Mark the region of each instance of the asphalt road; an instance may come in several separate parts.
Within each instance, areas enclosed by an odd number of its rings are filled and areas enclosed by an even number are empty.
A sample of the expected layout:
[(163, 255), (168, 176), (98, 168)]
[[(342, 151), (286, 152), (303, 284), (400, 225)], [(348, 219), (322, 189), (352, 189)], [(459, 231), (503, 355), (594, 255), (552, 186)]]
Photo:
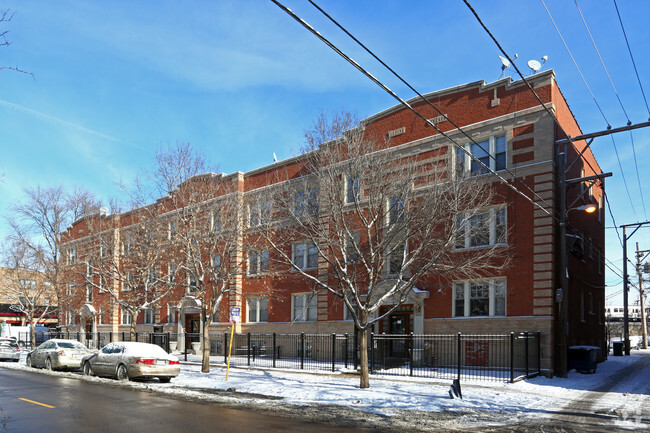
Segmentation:
[(155, 394), (121, 387), (106, 386), (81, 380), (0, 368), (0, 433), (73, 432), (132, 432), (136, 433), (155, 432), (253, 432), (257, 433), (276, 432), (354, 432), (360, 430), (353, 428), (344, 428), (267, 415), (260, 413), (219, 407), (213, 404), (162, 397)]

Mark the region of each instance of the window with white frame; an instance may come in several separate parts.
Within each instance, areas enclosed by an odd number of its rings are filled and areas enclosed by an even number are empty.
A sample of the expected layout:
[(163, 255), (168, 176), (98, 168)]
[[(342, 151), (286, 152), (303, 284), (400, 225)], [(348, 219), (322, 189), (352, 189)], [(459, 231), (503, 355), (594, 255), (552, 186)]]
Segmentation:
[(100, 275), (99, 280), (99, 291), (100, 293), (107, 292), (108, 290), (108, 288), (105, 276), (104, 275)]
[(170, 303), (168, 304), (167, 305), (167, 323), (171, 324), (176, 323), (176, 317), (177, 307)]
[(174, 263), (169, 263), (168, 268), (168, 279), (169, 283), (173, 284), (175, 281), (176, 273), (177, 269), (177, 265)]
[(133, 320), (133, 316), (132, 315), (128, 310), (124, 309), (122, 309), (122, 317), (121, 317), (123, 326), (124, 325), (129, 325), (131, 324)]
[(149, 308), (144, 310), (144, 324), (154, 324), (155, 322), (155, 309), (153, 308)]
[(486, 279), (480, 280), (455, 282), (453, 285), (454, 291), (453, 307), (454, 317), (500, 316), (505, 316), (506, 312), (506, 279)]
[(127, 237), (123, 240), (122, 245), (122, 251), (123, 255), (128, 255), (131, 253), (132, 245), (132, 239), (129, 237)]
[(347, 263), (355, 263), (359, 262), (360, 258), (359, 248), (360, 246), (360, 231), (353, 231), (351, 234), (346, 236), (346, 242), (345, 246), (346, 260)]
[(93, 288), (91, 284), (86, 284), (86, 302), (92, 302), (93, 300)]
[(106, 324), (105, 311), (104, 307), (100, 307), (99, 316), (99, 324)]
[(474, 176), (489, 172), (485, 167), (477, 162), (479, 161), (491, 170), (495, 171), (504, 170), (506, 167), (506, 138), (503, 134), (502, 136), (492, 136), (485, 140), (476, 142), (467, 143), (461, 148), (456, 148), (456, 165), (457, 173)]
[(36, 280), (32, 280), (22, 279), (19, 282), (19, 286), (21, 290), (35, 290), (37, 286)]
[(297, 191), (295, 194), (295, 215), (299, 217), (314, 216), (319, 214), (319, 205), (318, 200), (319, 188), (308, 188), (306, 189)]
[(314, 243), (310, 242), (300, 242), (292, 245), (292, 258), (293, 262), (298, 268), (303, 269), (308, 269), (317, 268), (318, 264), (318, 252), (316, 247)]
[(66, 296), (72, 296), (74, 292), (74, 284), (70, 283), (69, 282), (66, 286)]
[(222, 229), (222, 222), (221, 218), (220, 213), (216, 211), (212, 213), (211, 218), (210, 228), (211, 232), (216, 233), (221, 231)]
[(457, 233), (455, 245), (456, 249), (496, 245), (506, 243), (506, 207), (499, 207), (497, 208), (492, 208), (473, 214), (462, 214), (457, 216), (456, 221), (456, 225)]
[(134, 284), (134, 275), (132, 270), (127, 270), (126, 272), (126, 276), (125, 281), (123, 281), (122, 287), (122, 291), (130, 291), (132, 288)]
[(87, 263), (87, 267), (86, 276), (90, 278), (93, 274), (93, 265), (92, 261), (89, 260)]
[(248, 322), (252, 323), (263, 322), (268, 322), (268, 297), (255, 297), (253, 298), (248, 298), (247, 301)]
[(174, 239), (175, 236), (177, 231), (177, 222), (175, 221), (173, 221), (168, 223), (168, 240), (170, 240)]
[(222, 262), (222, 258), (220, 254), (215, 254), (217, 255), (212, 256), (212, 267), (215, 269), (219, 269), (221, 266)]
[(76, 315), (75, 316), (75, 311), (71, 309), (69, 309), (68, 311), (67, 309), (66, 320), (67, 325), (72, 325), (75, 323), (75, 319)]
[(72, 264), (76, 264), (77, 262), (77, 249), (76, 247), (72, 247), (67, 250), (67, 264), (71, 265)]
[(257, 275), (269, 272), (269, 250), (250, 250), (248, 253), (248, 275)]
[(401, 243), (391, 247), (387, 252), (388, 256), (386, 266), (388, 275), (394, 275), (398, 274), (402, 271), (402, 267), (405, 260), (405, 243)]
[(346, 203), (352, 203), (357, 202), (360, 198), (360, 175), (354, 175), (346, 177), (345, 184), (345, 193)]
[(188, 278), (188, 289), (190, 293), (196, 293), (199, 289), (199, 283), (197, 279), (194, 275), (189, 275)]
[(249, 213), (248, 211), (249, 219), (249, 227), (255, 227), (270, 221), (270, 201), (261, 200), (256, 202), (249, 204)]
[(388, 206), (388, 211), (387, 215), (388, 219), (387, 221), (389, 225), (400, 224), (404, 222), (405, 218), (405, 212), (404, 201), (402, 197), (393, 197), (389, 199)]
[(317, 321), (317, 295), (313, 293), (292, 294), (292, 321)]

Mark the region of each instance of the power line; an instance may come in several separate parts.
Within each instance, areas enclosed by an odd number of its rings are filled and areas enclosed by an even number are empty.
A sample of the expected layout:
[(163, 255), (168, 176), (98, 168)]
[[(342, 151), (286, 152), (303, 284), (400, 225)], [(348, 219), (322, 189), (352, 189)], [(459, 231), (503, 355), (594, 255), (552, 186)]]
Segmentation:
[(603, 190), (603, 195), (605, 198), (606, 205), (611, 218), (614, 225), (615, 230), (620, 243), (621, 247), (623, 246), (623, 242), (614, 217), (608, 197), (608, 193), (607, 195)]
[(649, 117), (650, 122), (650, 107), (648, 106), (648, 102), (641, 82), (636, 64), (631, 49), (627, 36), (617, 4), (616, 0), (613, 0), (617, 14), (621, 27), (632, 62), (635, 72), (643, 97)]
[[(412, 91), (424, 102), (433, 109), (469, 140), (487, 154), (489, 158), (494, 160), (498, 169), (503, 169), (515, 179), (519, 180), (524, 187), (529, 191), (540, 201), (549, 207), (552, 206), (524, 182), (513, 173), (492, 154), (486, 150), (459, 126), (421, 94), (409, 83), (404, 78), (388, 65), (364, 44), (353, 35), (342, 25), (312, 0), (308, 0), (313, 6), (353, 40), (375, 59), (379, 62)], [(440, 134), (441, 132), (437, 127), (436, 129)]]
[(402, 105), (435, 129), (435, 130), (461, 150), (484, 169), (496, 177), (507, 186), (535, 206), (553, 218), (558, 219), (551, 212), (525, 194), (504, 178), (481, 161), (462, 145), (458, 143), (446, 133), (439, 129), (434, 123), (427, 119), (411, 106), (408, 102), (404, 100), (384, 84), (342, 51), (305, 21), (277, 0), (270, 0), (281, 9), (313, 34), (372, 81), (394, 98)]

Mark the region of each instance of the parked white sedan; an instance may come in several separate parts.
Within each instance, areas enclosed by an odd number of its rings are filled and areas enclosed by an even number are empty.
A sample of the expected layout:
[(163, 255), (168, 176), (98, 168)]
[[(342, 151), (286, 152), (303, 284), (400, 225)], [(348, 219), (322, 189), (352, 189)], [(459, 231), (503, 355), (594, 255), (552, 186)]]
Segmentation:
[(14, 362), (18, 362), (20, 358), (20, 350), (19, 346), (15, 340), (10, 338), (0, 338), (0, 360), (4, 360), (6, 361), (10, 360)]
[(76, 340), (51, 339), (46, 341), (28, 354), (26, 358), (26, 365), (33, 367), (43, 367), (49, 370), (62, 369), (79, 369), (81, 366), (81, 361), (83, 357), (94, 352)]
[(85, 375), (106, 375), (115, 377), (119, 380), (156, 377), (163, 383), (167, 383), (174, 377), (178, 376), (180, 372), (180, 364), (178, 358), (169, 354), (162, 348), (154, 344), (135, 342), (114, 342), (108, 344), (97, 353), (85, 357), (82, 361), (82, 367)]

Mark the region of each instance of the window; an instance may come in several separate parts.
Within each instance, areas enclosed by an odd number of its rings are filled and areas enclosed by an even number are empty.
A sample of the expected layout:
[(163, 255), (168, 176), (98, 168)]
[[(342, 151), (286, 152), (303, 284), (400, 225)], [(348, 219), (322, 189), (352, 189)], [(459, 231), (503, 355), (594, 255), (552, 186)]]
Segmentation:
[(292, 321), (317, 321), (317, 295), (314, 293), (305, 293), (303, 294), (294, 294), (292, 297)]
[(388, 252), (387, 269), (387, 273), (391, 275), (398, 274), (402, 271), (402, 267), (404, 263), (405, 259), (404, 255), (405, 251), (405, 244), (401, 243), (391, 248)]
[(126, 275), (126, 279), (123, 283), (122, 291), (130, 291), (132, 288), (134, 284), (134, 278), (133, 271), (131, 270), (127, 270)]
[(310, 269), (318, 267), (318, 252), (316, 247), (314, 243), (308, 242), (304, 242), (302, 243), (293, 244), (292, 258), (293, 262), (298, 268), (303, 269)]
[[(343, 304), (344, 311), (343, 320), (348, 321), (352, 321), (353, 319), (353, 315), (349, 310), (345, 304)], [(358, 316), (359, 309), (354, 300), (351, 300), (351, 305), (356, 315)]]
[(453, 307), (454, 317), (489, 316), (505, 316), (506, 312), (506, 281), (503, 279), (487, 279), (489, 280), (468, 281), (458, 282), (454, 283), (454, 303)]
[(389, 200), (388, 207), (388, 224), (390, 225), (403, 223), (405, 219), (404, 206), (404, 201), (402, 197), (394, 197)]
[[(505, 136), (493, 136), (485, 140), (474, 143), (466, 143), (463, 148), (456, 148), (456, 168), (458, 174), (465, 174), (473, 176), (483, 174), (489, 171), (477, 162), (477, 160), (494, 171), (503, 170), (506, 168), (506, 140)], [(469, 152), (476, 160), (466, 153)]]
[(221, 259), (221, 255), (214, 255), (212, 258), (212, 267), (215, 269), (219, 269), (221, 266), (222, 261)]
[(93, 288), (91, 284), (87, 284), (86, 287), (86, 302), (92, 302), (93, 300)]
[(270, 220), (270, 203), (267, 201), (259, 201), (249, 205), (249, 227), (255, 227), (267, 222)]
[(100, 246), (100, 256), (103, 258), (105, 258), (109, 256), (110, 254), (110, 248), (103, 244), (101, 245)]
[(356, 176), (351, 176), (347, 177), (346, 182), (346, 203), (353, 203), (358, 201), (360, 197), (360, 179), (359, 175), (354, 175)]
[(100, 275), (99, 282), (99, 291), (100, 293), (109, 291), (106, 283), (106, 279), (104, 275)]
[(99, 323), (103, 325), (104, 324), (106, 324), (105, 315), (105, 311), (104, 307), (101, 307), (99, 313)]
[(177, 231), (177, 222), (175, 221), (171, 222), (169, 222), (168, 227), (168, 240), (170, 240), (174, 239), (175, 236)]
[(123, 255), (128, 255), (131, 253), (132, 247), (132, 239), (129, 237), (128, 237), (123, 241), (122, 246), (122, 251)]
[(176, 272), (177, 270), (177, 265), (174, 263), (170, 263), (168, 266), (168, 280), (171, 284), (175, 283)]
[(151, 324), (155, 323), (155, 309), (153, 308), (149, 308), (144, 310), (144, 324)]
[(68, 283), (66, 287), (66, 296), (72, 296), (74, 289), (74, 285), (72, 283)]
[(199, 288), (199, 286), (198, 281), (196, 277), (192, 275), (191, 275), (189, 276), (188, 277), (188, 288), (190, 293), (194, 293), (198, 292)]
[(75, 311), (71, 309), (69, 309), (68, 311), (67, 309), (66, 319), (67, 325), (73, 325), (75, 322)]
[(92, 261), (88, 261), (87, 264), (87, 269), (86, 276), (90, 278), (93, 274), (93, 266)]
[(346, 237), (346, 243), (345, 247), (346, 261), (348, 263), (355, 263), (359, 262), (360, 258), (359, 250), (360, 242), (360, 232), (355, 230), (352, 234)]
[(210, 228), (211, 232), (215, 232), (213, 233), (220, 232), (222, 229), (222, 223), (220, 215), (218, 212), (213, 212), (211, 216), (211, 223)]
[(73, 248), (69, 248), (67, 251), (67, 262), (69, 265), (78, 263), (77, 262), (77, 249), (78, 248), (74, 247)]
[(247, 300), (248, 322), (254, 323), (255, 322), (268, 322), (268, 298), (264, 297), (260, 297), (258, 298), (250, 298)]
[(147, 274), (147, 283), (150, 285), (154, 284), (157, 280), (157, 273), (155, 268), (154, 267), (150, 267)]
[(168, 304), (167, 307), (167, 323), (171, 324), (176, 323), (176, 318), (177, 308), (172, 304)]
[(131, 313), (130, 313), (125, 309), (123, 309), (122, 312), (122, 324), (125, 325), (129, 325), (132, 323), (133, 317)]
[(248, 254), (248, 275), (258, 275), (269, 271), (269, 254), (268, 250), (263, 251), (255, 250), (251, 250)]
[(37, 286), (37, 284), (35, 280), (29, 280), (21, 279), (19, 282), (19, 286), (21, 290), (35, 290)]
[(296, 192), (295, 201), (295, 213), (298, 218), (309, 216), (318, 215), (318, 188), (310, 188)]
[(459, 215), (456, 220), (457, 234), (455, 245), (457, 249), (501, 244), (506, 242), (506, 207), (494, 208), (472, 215), (466, 214)]

